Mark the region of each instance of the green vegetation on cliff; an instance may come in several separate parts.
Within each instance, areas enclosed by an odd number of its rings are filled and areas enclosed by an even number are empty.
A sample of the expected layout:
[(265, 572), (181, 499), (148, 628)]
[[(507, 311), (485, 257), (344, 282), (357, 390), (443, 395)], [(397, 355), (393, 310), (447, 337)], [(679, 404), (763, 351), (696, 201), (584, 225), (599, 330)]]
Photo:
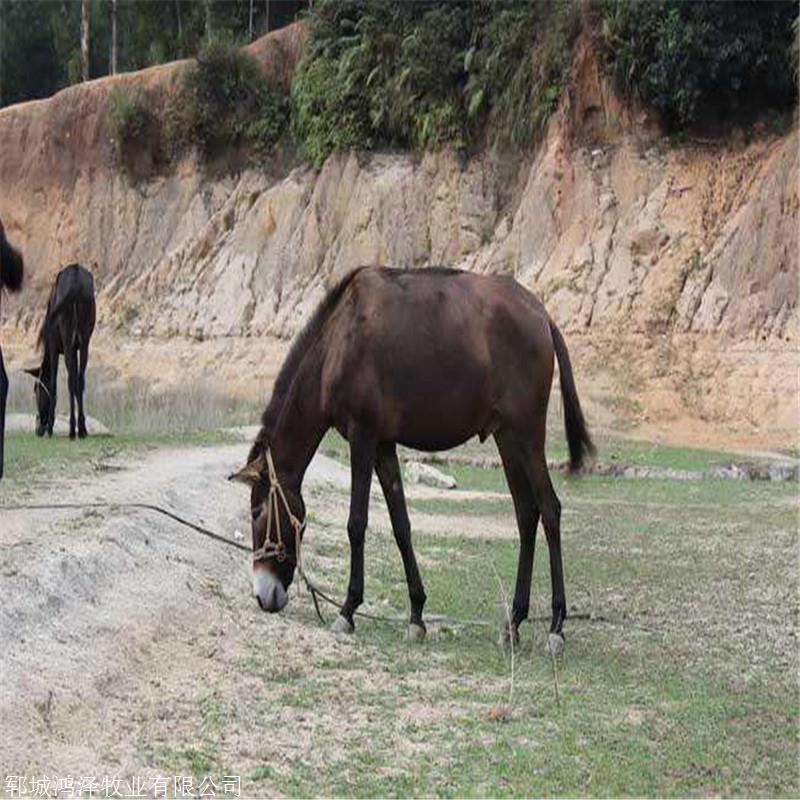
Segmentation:
[(234, 41), (228, 37), (215, 37), (202, 47), (194, 63), (186, 72), (178, 116), (171, 128), (189, 144), (196, 144), (205, 158), (233, 146), (248, 147), (255, 156), (263, 156), (269, 153), (281, 137), (288, 123), (288, 101), (286, 95), (265, 80), (255, 59), (246, 51), (237, 47)]
[(424, 0), (412, 3), (396, 3), (389, 0), (322, 0), (315, 5), (311, 20), (311, 37), (292, 86), (293, 130), (313, 162), (320, 164), (333, 149), (394, 147), (423, 149), (449, 143), (463, 150), (483, 133), (487, 119), (493, 120), (494, 136), (520, 146), (527, 145), (555, 107), (571, 58), (571, 49), (577, 30), (576, 6), (569, 0), (539, 3), (522, 0), (495, 2)]
[[(209, 36), (187, 73), (180, 101), (163, 122), (163, 147), (171, 156), (193, 144), (205, 158), (231, 147), (259, 158), (271, 152), (289, 126), (301, 154), (318, 166), (335, 150), (393, 148), (421, 150), (448, 145), (462, 151), (488, 144), (520, 150), (528, 148), (547, 123), (565, 88), (579, 31), (594, 41), (609, 75), (621, 90), (657, 112), (667, 132), (685, 131), (709, 122), (722, 126), (793, 107), (797, 99), (797, 4), (783, 0), (716, 2), (609, 0), (414, 0), (317, 0), (309, 17), (310, 34), (301, 60), (294, 73), (290, 96), (268, 84), (253, 58), (238, 49), (233, 35)], [(118, 150), (150, 130), (134, 98), (123, 104), (118, 97), (109, 117)]]
[(784, 0), (776, 2), (678, 2), (674, 0), (602, 0), (599, 4), (602, 43), (606, 61), (621, 86), (661, 112), (663, 121), (669, 130), (684, 129), (704, 118), (723, 119), (732, 115), (757, 113), (766, 109), (786, 109), (797, 100), (796, 54), (798, 5)]
[(796, 103), (797, 4), (783, 0), (716, 2), (613, 0), (535, 2), (531, 0), (424, 0), (402, 4), (387, 0), (320, 0), (313, 9), (308, 47), (295, 76), (292, 91), (293, 129), (311, 161), (319, 165), (334, 149), (394, 147), (423, 149), (448, 143), (462, 150), (475, 143), (493, 142), (522, 149), (531, 143), (557, 105), (571, 64), (574, 43), (580, 26), (598, 43), (609, 73), (622, 89), (658, 111), (667, 131), (685, 130), (705, 119), (723, 123), (738, 115), (752, 116), (768, 109), (784, 110)]

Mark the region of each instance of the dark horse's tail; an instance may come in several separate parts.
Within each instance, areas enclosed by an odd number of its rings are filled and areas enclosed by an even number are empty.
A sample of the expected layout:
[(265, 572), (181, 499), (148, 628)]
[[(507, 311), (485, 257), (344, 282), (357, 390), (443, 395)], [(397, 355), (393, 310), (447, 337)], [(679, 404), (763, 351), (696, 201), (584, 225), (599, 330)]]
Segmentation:
[(583, 463), (585, 455), (594, 455), (596, 451), (589, 434), (581, 408), (574, 380), (572, 367), (565, 341), (557, 326), (551, 321), (550, 326), (555, 352), (558, 361), (567, 440), (570, 454), (569, 470), (573, 473), (579, 471)]
[(5, 232), (0, 222), (0, 287), (4, 287), (12, 291), (16, 291), (20, 289), (23, 277), (23, 260), (21, 254), (10, 245), (5, 235)]

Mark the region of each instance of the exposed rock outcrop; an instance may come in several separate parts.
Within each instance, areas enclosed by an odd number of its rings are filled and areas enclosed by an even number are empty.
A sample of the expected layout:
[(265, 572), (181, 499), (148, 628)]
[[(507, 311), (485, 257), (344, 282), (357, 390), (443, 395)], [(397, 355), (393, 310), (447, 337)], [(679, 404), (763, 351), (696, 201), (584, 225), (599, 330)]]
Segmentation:
[[(145, 88), (156, 103), (168, 103), (184, 66), (177, 64), (73, 87), (52, 98), (0, 111), (0, 213), (12, 239), (25, 251), (30, 277), (25, 296), (4, 302), (2, 333), (16, 361), (23, 361), (50, 282), (60, 265), (74, 259), (97, 265), (100, 325), (96, 340), (99, 359), (113, 360), (123, 372), (152, 373), (163, 383), (206, 375), (239, 392), (261, 391), (274, 373), (284, 340), (296, 331), (329, 284), (361, 263), (413, 267), (447, 262), (470, 270), (509, 273), (540, 295), (567, 336), (594, 423), (638, 422), (696, 442), (710, 436), (796, 447), (798, 424), (798, 131), (781, 136), (762, 135), (751, 142), (669, 144), (657, 137), (643, 113), (625, 108), (604, 82), (587, 46), (577, 58), (573, 82), (535, 155), (520, 161), (485, 152), (465, 161), (455, 153), (333, 155), (321, 169), (275, 167), (216, 176), (189, 159), (168, 172), (134, 183), (116, 167), (105, 121), (108, 94), (118, 82)], [(266, 37), (252, 48), (265, 67), (287, 82), (303, 41), (303, 28), (294, 26)]]

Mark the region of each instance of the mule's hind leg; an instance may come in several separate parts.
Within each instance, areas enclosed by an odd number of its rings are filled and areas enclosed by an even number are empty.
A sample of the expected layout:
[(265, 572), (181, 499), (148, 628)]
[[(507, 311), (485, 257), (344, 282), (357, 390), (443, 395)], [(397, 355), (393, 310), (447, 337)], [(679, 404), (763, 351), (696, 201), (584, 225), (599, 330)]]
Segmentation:
[(354, 628), (353, 615), (363, 601), (364, 573), (364, 541), (368, 518), (368, 509), (371, 479), (375, 461), (376, 443), (374, 439), (358, 431), (349, 431), (348, 436), (350, 443), (351, 477), (351, 497), (348, 524), (348, 535), (351, 549), (350, 574), (347, 597), (333, 626), (333, 631), (353, 633)]
[(1, 349), (0, 352), (0, 479), (2, 479), (4, 470), (4, 444), (5, 422), (6, 405), (9, 386), (8, 376), (5, 370)]
[(518, 642), (518, 626), (528, 617), (536, 534), (539, 517), (539, 511), (522, 462), (522, 455), (513, 436), (508, 431), (500, 431), (494, 436), (500, 453), (506, 478), (512, 497), (520, 538), (520, 547), (515, 590), (510, 621), (504, 630), (505, 640), (512, 639)]
[(402, 558), (409, 592), (411, 610), (407, 637), (410, 641), (424, 638), (426, 630), (422, 617), (426, 596), (412, 545), (410, 523), (403, 489), (401, 473), (394, 443), (384, 443), (378, 446), (375, 468), (387, 505), (396, 542)]
[(79, 353), (78, 378), (77, 387), (78, 421), (78, 437), (82, 439), (87, 437), (88, 433), (87, 431), (83, 405), (85, 386), (85, 379), (88, 357), (88, 345), (81, 345)]
[(64, 352), (68, 379), (68, 386), (70, 406), (69, 425), (69, 438), (73, 441), (76, 437), (76, 399), (78, 391), (78, 371), (77, 352), (75, 348), (71, 347)]
[(543, 448), (533, 448), (523, 445), (527, 456), (524, 461), (524, 468), (540, 511), (549, 549), (552, 594), (551, 647), (553, 634), (563, 639), (562, 629), (566, 614), (566, 605), (561, 548), (560, 529), (561, 505), (551, 483)]

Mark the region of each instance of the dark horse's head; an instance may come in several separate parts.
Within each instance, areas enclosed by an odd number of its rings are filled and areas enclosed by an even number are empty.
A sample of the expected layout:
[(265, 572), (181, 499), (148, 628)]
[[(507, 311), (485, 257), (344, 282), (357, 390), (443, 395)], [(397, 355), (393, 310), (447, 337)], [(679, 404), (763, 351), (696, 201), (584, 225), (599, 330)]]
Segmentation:
[(51, 397), (49, 389), (43, 382), (41, 378), (42, 371), (42, 367), (25, 368), (25, 372), (34, 378), (34, 396), (37, 410), (36, 425), (36, 435), (40, 437), (44, 435), (46, 429), (45, 425), (50, 415), (50, 409)]
[(229, 478), (251, 486), (251, 506), (253, 554), (253, 579), (254, 593), (262, 610), (273, 612), (281, 611), (289, 601), (287, 591), (293, 580), (299, 557), (299, 549), (302, 538), (305, 507), (299, 488), (283, 482), (270, 466), (269, 449), (262, 449), (240, 470)]

